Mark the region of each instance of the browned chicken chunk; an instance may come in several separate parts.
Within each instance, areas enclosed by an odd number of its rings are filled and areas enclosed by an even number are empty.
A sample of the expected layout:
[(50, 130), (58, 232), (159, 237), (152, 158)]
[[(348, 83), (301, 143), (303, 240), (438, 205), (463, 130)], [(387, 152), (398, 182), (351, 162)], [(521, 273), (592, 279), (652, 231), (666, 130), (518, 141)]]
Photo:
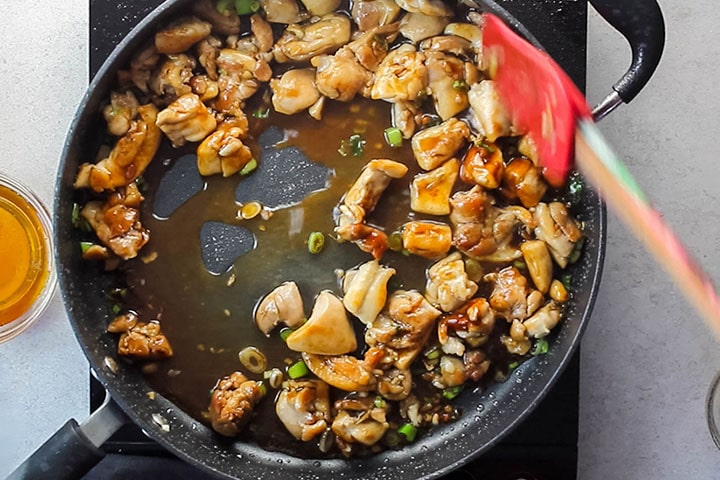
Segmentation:
[(127, 356), (145, 360), (154, 360), (171, 357), (174, 354), (172, 348), (167, 338), (162, 332), (159, 323), (155, 321), (147, 323), (139, 322), (137, 317), (132, 313), (119, 316), (108, 326), (107, 331), (111, 333), (122, 333), (118, 343), (118, 355)]
[(250, 419), (254, 407), (263, 397), (264, 393), (258, 382), (249, 380), (241, 373), (236, 371), (220, 380), (214, 389), (210, 400), (209, 413), (212, 426), (215, 431), (222, 435), (230, 437), (238, 435), (244, 426)]
[(296, 438), (303, 441), (309, 441), (321, 434), (328, 428), (330, 420), (329, 386), (324, 382), (319, 380), (288, 380), (282, 384), (282, 389), (277, 398), (275, 409), (278, 416), (290, 433)]

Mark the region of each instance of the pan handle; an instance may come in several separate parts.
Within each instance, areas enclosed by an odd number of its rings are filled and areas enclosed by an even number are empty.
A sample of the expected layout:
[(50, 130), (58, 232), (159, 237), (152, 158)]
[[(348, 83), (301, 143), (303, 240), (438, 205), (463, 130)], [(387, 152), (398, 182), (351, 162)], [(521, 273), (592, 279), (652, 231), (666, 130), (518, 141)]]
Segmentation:
[(100, 461), (106, 455), (99, 447), (128, 420), (116, 403), (106, 394), (105, 401), (88, 419), (81, 424), (72, 419), (65, 423), (61, 428), (14, 470), (6, 480), (79, 480)]
[(630, 103), (649, 81), (660, 61), (663, 52), (665, 40), (665, 24), (662, 11), (656, 0), (588, 0), (599, 14), (626, 38), (630, 45), (632, 52), (632, 62), (628, 69), (618, 82), (613, 87), (613, 92), (604, 99), (593, 111), (593, 117), (597, 122), (623, 103)]

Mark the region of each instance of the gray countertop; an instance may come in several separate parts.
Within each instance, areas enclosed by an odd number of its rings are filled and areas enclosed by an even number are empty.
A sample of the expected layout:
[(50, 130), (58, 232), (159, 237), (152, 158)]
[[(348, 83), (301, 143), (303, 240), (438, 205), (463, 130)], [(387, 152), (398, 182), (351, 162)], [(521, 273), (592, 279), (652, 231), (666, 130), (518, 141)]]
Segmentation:
[[(583, 480), (652, 478), (657, 479), (708, 479), (720, 477), (720, 453), (710, 439), (705, 420), (705, 396), (709, 384), (720, 363), (719, 345), (661, 270), (622, 225), (610, 213), (605, 271), (597, 304), (582, 344), (578, 477)], [(647, 193), (709, 272), (720, 282), (720, 197), (720, 163), (714, 141), (720, 129), (720, 74), (718, 34), (720, 15), (713, 0), (662, 0), (667, 24), (666, 53), (653, 81), (637, 99), (602, 122), (601, 129), (625, 160)], [(66, 130), (87, 83), (88, 1), (67, 0), (30, 6), (21, 2), (6, 5), (0, 23), (1, 54), (0, 96), (0, 170), (32, 186), (48, 206), (52, 204), (55, 173)], [(0, 478), (7, 474), (71, 416), (82, 421), (88, 413), (88, 366), (72, 332), (58, 294), (42, 318), (22, 335), (0, 347)], [(628, 63), (628, 50), (623, 40), (592, 13), (589, 28), (588, 92), (592, 103), (602, 98)]]

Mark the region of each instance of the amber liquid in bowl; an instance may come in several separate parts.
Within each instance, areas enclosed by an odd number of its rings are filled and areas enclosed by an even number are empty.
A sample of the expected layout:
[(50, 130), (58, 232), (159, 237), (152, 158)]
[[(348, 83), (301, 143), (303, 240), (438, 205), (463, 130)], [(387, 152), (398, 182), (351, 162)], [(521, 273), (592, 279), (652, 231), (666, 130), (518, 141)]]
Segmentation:
[(0, 184), (0, 327), (8, 324), (18, 319), (31, 309), (45, 288), (50, 274), (49, 261), (50, 253), (47, 240), (48, 235), (35, 207), (13, 189)]

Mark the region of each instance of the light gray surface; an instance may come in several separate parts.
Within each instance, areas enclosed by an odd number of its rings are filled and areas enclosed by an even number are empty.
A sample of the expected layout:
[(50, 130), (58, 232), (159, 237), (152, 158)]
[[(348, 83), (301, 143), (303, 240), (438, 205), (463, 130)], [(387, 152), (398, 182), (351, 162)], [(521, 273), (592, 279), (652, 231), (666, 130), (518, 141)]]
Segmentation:
[[(720, 454), (711, 441), (705, 425), (704, 403), (707, 387), (720, 362), (720, 348), (700, 320), (686, 305), (661, 271), (611, 214), (605, 273), (599, 299), (582, 347), (581, 372), (579, 479), (588, 480), (652, 478), (657, 479), (711, 479), (720, 477)], [(717, 183), (720, 178), (720, 164), (714, 139), (720, 130), (717, 25), (720, 14), (712, 0), (664, 0), (668, 28), (666, 55), (652, 84), (632, 103), (604, 121), (601, 127), (656, 204), (711, 273), (719, 280), (720, 199)], [(38, 9), (19, 2), (6, 5), (0, 21), (1, 110), (0, 123), (0, 169), (32, 186), (47, 204), (51, 205), (55, 171), (67, 127), (87, 82), (87, 1), (79, 0), (43, 3)], [(87, 365), (67, 321), (61, 302), (56, 297), (46, 314), (29, 330), (0, 349), (0, 479), (69, 418), (85, 419), (88, 410)], [(628, 62), (626, 44), (593, 14), (590, 21), (588, 85), (590, 100), (599, 101)]]

